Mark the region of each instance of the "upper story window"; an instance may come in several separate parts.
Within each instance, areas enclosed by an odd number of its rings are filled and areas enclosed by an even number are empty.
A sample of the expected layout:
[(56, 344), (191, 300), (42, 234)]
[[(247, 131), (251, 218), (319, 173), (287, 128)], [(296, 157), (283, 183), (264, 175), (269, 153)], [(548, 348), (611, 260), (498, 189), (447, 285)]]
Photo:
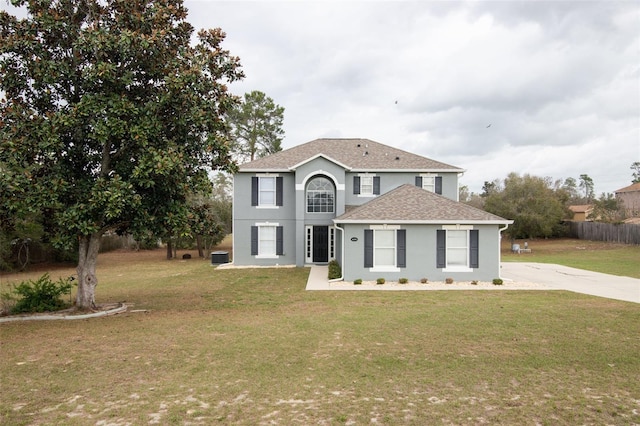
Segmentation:
[(311, 180), (307, 186), (306, 201), (307, 199), (307, 213), (334, 213), (335, 203), (335, 193), (333, 185), (327, 178), (321, 177), (316, 177)]
[(416, 177), (415, 185), (424, 189), (438, 194), (442, 194), (442, 177), (434, 174), (422, 174)]
[(380, 177), (373, 174), (362, 174), (354, 176), (353, 189), (355, 194), (363, 196), (371, 196), (380, 194)]
[(252, 206), (255, 206), (269, 208), (275, 208), (283, 205), (283, 183), (282, 177), (275, 175), (260, 175), (252, 177)]
[(258, 201), (259, 205), (264, 206), (275, 206), (275, 200), (276, 190), (275, 177), (259, 177)]

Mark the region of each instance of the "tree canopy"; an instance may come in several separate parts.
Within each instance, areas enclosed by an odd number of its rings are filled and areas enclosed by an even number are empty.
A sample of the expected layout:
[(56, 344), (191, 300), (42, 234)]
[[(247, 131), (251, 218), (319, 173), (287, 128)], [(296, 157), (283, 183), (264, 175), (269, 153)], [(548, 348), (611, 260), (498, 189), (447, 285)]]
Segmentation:
[(492, 190), (485, 197), (484, 209), (502, 217), (514, 220), (514, 224), (509, 227), (506, 232), (513, 238), (525, 238), (548, 237), (557, 235), (559, 226), (562, 220), (567, 218), (569, 213), (564, 204), (566, 196), (560, 192), (553, 189), (550, 180), (526, 174), (521, 176), (516, 173), (511, 173), (505, 178), (501, 189), (497, 184), (492, 186)]
[(188, 227), (187, 199), (191, 194), (211, 189), (207, 173), (212, 169), (233, 170), (226, 116), (239, 101), (227, 91), (227, 84), (243, 77), (238, 60), (220, 46), (226, 34), (220, 29), (199, 31), (196, 44), (192, 44), (193, 27), (186, 21), (187, 13), (182, 0), (14, 0), (13, 5), (27, 7), (28, 17), (20, 19), (0, 10), (0, 89), (3, 93), (0, 103), (0, 213), (17, 215), (29, 212), (43, 212), (51, 223), (53, 236), (59, 244), (78, 244), (78, 308), (87, 309), (94, 305), (95, 267), (100, 238), (107, 231), (185, 232)]
[(230, 114), (234, 146), (234, 153), (240, 161), (252, 161), (256, 158), (265, 156), (282, 150), (281, 144), (284, 133), (282, 128), (284, 108), (278, 105), (261, 91), (253, 91), (245, 94), (243, 100)]
[(632, 163), (630, 167), (633, 171), (632, 176), (632, 184), (639, 183), (640, 183), (640, 161), (637, 161)]

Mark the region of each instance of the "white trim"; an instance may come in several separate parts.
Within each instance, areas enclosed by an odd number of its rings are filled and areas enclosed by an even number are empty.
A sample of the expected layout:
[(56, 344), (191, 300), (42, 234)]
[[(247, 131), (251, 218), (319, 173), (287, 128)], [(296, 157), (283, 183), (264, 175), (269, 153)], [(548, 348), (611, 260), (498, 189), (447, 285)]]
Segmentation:
[(451, 231), (460, 230), (472, 230), (474, 229), (473, 225), (467, 225), (457, 224), (455, 225), (443, 225), (442, 228), (444, 230), (453, 230)]
[(388, 266), (389, 267), (379, 266), (375, 267), (369, 268), (369, 272), (402, 272), (401, 268)]
[[(260, 209), (278, 209), (280, 206), (277, 205), (278, 192), (277, 187), (277, 178), (280, 177), (278, 174), (265, 173), (261, 174), (257, 174), (254, 176), (258, 178), (258, 186), (257, 190), (258, 194), (258, 205), (253, 207)], [(265, 204), (261, 203), (261, 184), (262, 180), (268, 178), (273, 180), (273, 203)]]
[(385, 224), (389, 223), (400, 224), (413, 224), (436, 225), (446, 225), (450, 224), (455, 225), (463, 225), (467, 224), (472, 225), (504, 225), (513, 224), (514, 220), (485, 220), (487, 221), (479, 220), (395, 220), (391, 221), (382, 219), (380, 220), (344, 220), (334, 219), (334, 223), (347, 224)]
[[(281, 225), (279, 223), (267, 222), (261, 222), (253, 224), (258, 228), (258, 252), (260, 252), (260, 240), (261, 242), (260, 236), (261, 228), (272, 227), (274, 229)], [(259, 255), (254, 255), (254, 258), (259, 259), (277, 259), (281, 256), (277, 254), (257, 254)], [(276, 232), (274, 243), (274, 251), (277, 253), (277, 231), (273, 231)]]
[[(360, 173), (356, 175), (360, 178), (360, 183), (359, 194), (356, 195), (359, 197), (366, 198), (370, 198), (375, 197), (378, 195), (374, 193), (374, 185), (375, 187), (374, 178), (379, 175), (375, 173), (370, 173), (366, 172), (368, 173)], [(370, 178), (371, 180), (371, 192), (363, 193), (362, 189), (363, 187), (363, 178)]]
[(473, 268), (465, 267), (457, 266), (459, 267), (446, 267), (441, 269), (443, 273), (444, 272), (473, 272), (474, 270)]
[(337, 191), (345, 191), (345, 184), (338, 183), (338, 179), (331, 173), (320, 169), (307, 174), (302, 180), (302, 183), (295, 184), (296, 191), (304, 191), (309, 180), (314, 177), (321, 175), (331, 179)]
[(391, 224), (392, 225), (386, 224), (382, 224), (384, 225), (371, 225), (370, 224), (369, 229), (376, 230), (397, 230), (401, 229), (401, 225)]
[(310, 162), (318, 158), (323, 158), (345, 169), (346, 170), (350, 170), (352, 169), (348, 166), (324, 154), (320, 153), (317, 154), (292, 166), (288, 167), (289, 170), (294, 171), (301, 166)]

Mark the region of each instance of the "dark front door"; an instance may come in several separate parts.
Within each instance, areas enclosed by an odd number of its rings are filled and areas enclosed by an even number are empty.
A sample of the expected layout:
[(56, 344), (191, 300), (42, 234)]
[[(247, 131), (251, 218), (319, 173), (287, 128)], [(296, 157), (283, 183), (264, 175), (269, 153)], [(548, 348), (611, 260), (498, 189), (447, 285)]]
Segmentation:
[(319, 263), (328, 262), (328, 226), (313, 226), (313, 263)]

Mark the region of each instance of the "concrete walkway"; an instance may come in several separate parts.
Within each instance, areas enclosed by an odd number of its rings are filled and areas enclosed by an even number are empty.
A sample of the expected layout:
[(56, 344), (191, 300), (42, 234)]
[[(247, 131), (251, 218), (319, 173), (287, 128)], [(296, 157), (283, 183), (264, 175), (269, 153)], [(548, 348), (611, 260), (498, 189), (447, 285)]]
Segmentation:
[(509, 262), (503, 262), (502, 266), (501, 275), (505, 282), (504, 286), (495, 286), (489, 283), (481, 283), (474, 285), (467, 283), (456, 283), (452, 285), (437, 283), (422, 284), (412, 283), (402, 285), (394, 284), (355, 286), (349, 283), (341, 282), (330, 283), (327, 278), (328, 274), (328, 266), (313, 265), (309, 275), (306, 290), (313, 290), (563, 290), (619, 300), (640, 303), (640, 279), (610, 275), (552, 264)]

